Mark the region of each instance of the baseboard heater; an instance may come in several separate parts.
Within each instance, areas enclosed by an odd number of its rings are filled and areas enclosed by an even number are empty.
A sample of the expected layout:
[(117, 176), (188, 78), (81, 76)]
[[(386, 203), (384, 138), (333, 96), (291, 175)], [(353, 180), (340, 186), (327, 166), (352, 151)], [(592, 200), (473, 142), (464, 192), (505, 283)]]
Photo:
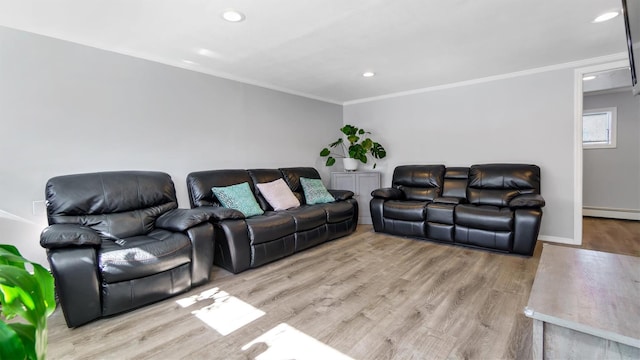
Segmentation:
[(583, 216), (597, 217), (618, 219), (633, 220), (640, 220), (640, 210), (636, 209), (621, 209), (613, 208), (597, 207), (583, 206)]

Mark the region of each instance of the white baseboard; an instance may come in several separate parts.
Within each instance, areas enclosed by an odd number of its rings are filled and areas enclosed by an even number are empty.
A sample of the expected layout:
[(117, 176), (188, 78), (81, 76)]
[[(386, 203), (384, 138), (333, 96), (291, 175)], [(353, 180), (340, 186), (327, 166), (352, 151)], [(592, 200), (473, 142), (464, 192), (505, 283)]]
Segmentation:
[(597, 217), (618, 219), (631, 220), (640, 220), (640, 210), (630, 209), (618, 209), (612, 208), (592, 207), (588, 207), (584, 206), (583, 209), (583, 216)]
[(553, 236), (543, 235), (539, 235), (537, 240), (563, 244), (572, 245), (581, 245), (580, 241), (576, 242), (573, 238), (569, 238)]

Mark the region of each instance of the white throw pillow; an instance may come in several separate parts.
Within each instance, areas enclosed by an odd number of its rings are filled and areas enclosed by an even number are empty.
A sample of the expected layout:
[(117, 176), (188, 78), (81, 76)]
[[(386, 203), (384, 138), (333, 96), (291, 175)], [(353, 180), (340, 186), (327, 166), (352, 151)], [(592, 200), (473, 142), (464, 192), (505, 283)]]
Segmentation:
[(300, 203), (283, 179), (280, 178), (274, 181), (266, 183), (261, 183), (256, 185), (262, 195), (273, 208), (275, 211), (288, 209), (300, 206)]

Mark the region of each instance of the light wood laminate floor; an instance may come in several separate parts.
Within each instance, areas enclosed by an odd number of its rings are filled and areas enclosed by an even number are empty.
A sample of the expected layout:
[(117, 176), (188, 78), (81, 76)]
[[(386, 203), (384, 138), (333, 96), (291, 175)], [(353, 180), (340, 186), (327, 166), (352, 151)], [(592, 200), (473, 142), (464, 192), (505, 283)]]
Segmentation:
[[(532, 320), (523, 315), (543, 245), (539, 242), (533, 257), (513, 256), (374, 233), (371, 226), (360, 226), (356, 233), (236, 276), (215, 266), (210, 283), (173, 298), (124, 314), (96, 321), (76, 329), (68, 329), (59, 308), (50, 318), (48, 359), (182, 359), (436, 359), (453, 358), (488, 359), (530, 359)], [(638, 255), (640, 247), (638, 222), (620, 222), (585, 218), (585, 248)]]

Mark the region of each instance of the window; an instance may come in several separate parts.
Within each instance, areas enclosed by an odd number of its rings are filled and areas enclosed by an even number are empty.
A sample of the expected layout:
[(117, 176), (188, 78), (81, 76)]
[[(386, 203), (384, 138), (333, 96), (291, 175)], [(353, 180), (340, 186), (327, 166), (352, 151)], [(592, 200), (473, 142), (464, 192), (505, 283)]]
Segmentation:
[(583, 115), (583, 149), (606, 148), (616, 148), (616, 108), (605, 108), (603, 109), (584, 110)]

